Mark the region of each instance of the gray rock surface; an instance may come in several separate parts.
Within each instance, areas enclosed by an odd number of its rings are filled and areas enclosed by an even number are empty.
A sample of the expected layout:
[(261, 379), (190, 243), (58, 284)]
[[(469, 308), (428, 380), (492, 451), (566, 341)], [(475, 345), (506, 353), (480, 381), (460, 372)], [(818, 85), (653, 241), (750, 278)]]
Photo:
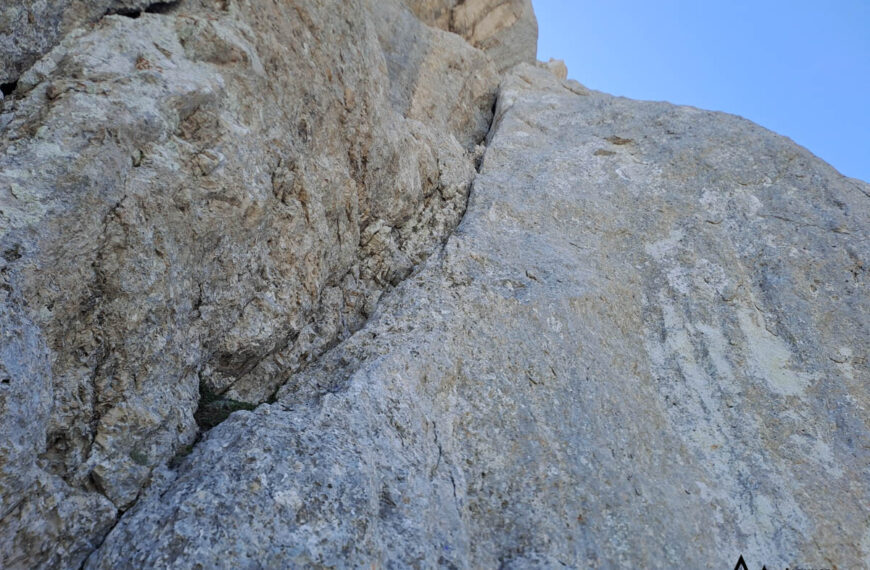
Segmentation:
[(174, 3), (144, 0), (4, 0), (0, 10), (0, 84), (13, 84), (23, 72), (58, 43), (65, 35), (78, 26), (91, 24), (107, 13), (123, 13), (136, 14), (149, 7), (159, 10), (166, 5)]
[(215, 429), (129, 511), (85, 564), (87, 568), (290, 567), (731, 568), (741, 553), (751, 566), (859, 568), (870, 558), (867, 392), (870, 309), (866, 284), (870, 186), (844, 177), (797, 145), (738, 117), (661, 103), (638, 102), (589, 91), (533, 66), (520, 66), (503, 82), (481, 172), (475, 179), (467, 214), (443, 249), (384, 299), (367, 325), (300, 374), (288, 375), (275, 403), (236, 414)]
[(489, 58), (455, 35), (425, 26), (398, 3), (365, 1), (182, 3), (156, 13), (105, 16), (95, 24), (76, 28), (18, 79), (17, 89), (0, 110), (0, 310), (2, 329), (0, 352), (0, 550), (2, 567), (77, 567), (151, 480), (154, 469), (190, 449), (201, 427), (211, 427), (232, 411), (271, 399), (286, 374), (300, 369), (364, 323), (382, 293), (404, 278), (458, 224), (490, 121), (498, 79)]

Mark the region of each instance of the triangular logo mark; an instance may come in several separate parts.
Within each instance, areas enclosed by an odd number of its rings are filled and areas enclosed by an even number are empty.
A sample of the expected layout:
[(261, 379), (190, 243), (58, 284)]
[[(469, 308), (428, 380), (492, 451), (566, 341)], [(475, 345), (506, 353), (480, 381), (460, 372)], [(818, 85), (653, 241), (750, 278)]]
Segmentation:
[(748, 570), (748, 568), (746, 564), (742, 555), (743, 554), (741, 554), (735, 567), (734, 570)]

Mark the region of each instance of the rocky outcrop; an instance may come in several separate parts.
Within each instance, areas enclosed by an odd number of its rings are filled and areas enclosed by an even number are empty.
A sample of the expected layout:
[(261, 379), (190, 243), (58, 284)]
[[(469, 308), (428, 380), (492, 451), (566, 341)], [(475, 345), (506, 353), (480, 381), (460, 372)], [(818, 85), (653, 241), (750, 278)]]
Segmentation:
[(642, 103), (590, 92), (526, 65), (502, 84), (495, 127), (463, 221), (441, 252), (388, 296), (366, 326), (280, 390), (276, 403), (238, 414), (211, 432), (166, 483), (125, 515), (86, 567), (239, 567), (254, 559), (264, 566), (489, 567), (719, 567), (743, 556), (753, 564), (856, 568), (867, 558), (867, 383), (868, 311), (866, 272), (869, 186), (842, 176), (789, 141), (737, 117), (660, 103)]
[[(3, 63), (0, 73), (0, 81), (5, 91), (12, 92), (20, 75), (35, 62), (53, 48), (70, 32), (79, 27), (91, 25), (106, 15), (117, 14), (135, 18), (146, 13), (164, 13), (172, 11), (182, 0), (6, 0), (0, 10), (0, 59)], [(487, 52), (501, 69), (506, 69), (519, 62), (534, 63), (537, 43), (537, 24), (530, 0), (403, 0), (425, 24), (459, 34), (475, 46)], [(212, 5), (230, 7), (232, 2), (221, 0)]]
[(529, 2), (384, 0), (184, 1), (79, 17), (44, 37), (45, 56), (18, 75), (0, 113), (0, 562), (3, 568), (494, 567), (732, 567), (741, 553), (752, 566), (859, 567), (870, 556), (867, 405), (870, 304), (866, 295), (870, 186), (840, 175), (794, 143), (734, 116), (607, 96), (566, 80), (564, 63), (511, 66), (534, 60)]
[(538, 28), (531, 0), (405, 0), (405, 2), (421, 20), (430, 25), (459, 34), (474, 46), (483, 50), (490, 55), (501, 72), (519, 63), (535, 63), (536, 59)]
[(184, 2), (157, 13), (107, 15), (92, 27), (78, 27), (20, 77), (14, 95), (4, 101), (0, 148), (3, 356), (0, 528), (4, 567), (77, 566), (151, 479), (153, 470), (189, 449), (201, 428), (210, 428), (232, 412), (270, 399), (286, 378), (363, 324), (382, 293), (404, 278), (459, 221), (492, 112), (497, 79), (489, 58), (454, 35), (426, 27), (400, 5), (386, 2), (248, 2)]

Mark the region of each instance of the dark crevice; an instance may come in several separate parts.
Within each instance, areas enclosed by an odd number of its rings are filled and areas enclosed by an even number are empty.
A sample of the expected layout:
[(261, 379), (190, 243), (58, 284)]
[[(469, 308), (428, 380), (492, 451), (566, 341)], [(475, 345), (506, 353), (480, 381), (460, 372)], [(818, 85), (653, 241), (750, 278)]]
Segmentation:
[(13, 245), (3, 251), (0, 255), (7, 263), (11, 263), (21, 258), (23, 254), (22, 254), (19, 245)]
[[(84, 557), (77, 570), (84, 570), (89, 560), (93, 554), (99, 551), (105, 541), (120, 521), (123, 513), (121, 511), (117, 511), (113, 522), (110, 529), (101, 537), (97, 541), (90, 553)], [(138, 502), (138, 495), (137, 500)]]
[(0, 84), (0, 90), (3, 93), (4, 97), (12, 95), (15, 90), (16, 90), (18, 82), (16, 81), (9, 82)]
[(167, 13), (181, 1), (179, 0), (170, 0), (172, 1), (161, 2), (157, 2), (146, 7), (145, 10), (146, 13), (163, 14)]
[(140, 8), (124, 8), (110, 9), (105, 15), (116, 15), (134, 19), (138, 18), (144, 13), (165, 14), (171, 11), (181, 0), (171, 0), (167, 1), (155, 2), (144, 7)]
[(246, 410), (250, 411), (256, 408), (257, 405), (224, 397), (214, 392), (207, 386), (205, 382), (200, 382), (199, 388), (200, 396), (198, 407), (194, 414), (194, 418), (201, 431), (207, 431), (219, 424), (228, 418), (231, 413), (241, 410)]
[(130, 18), (135, 19), (140, 17), (143, 12), (142, 10), (128, 9), (119, 9), (107, 12), (106, 15), (116, 15)]

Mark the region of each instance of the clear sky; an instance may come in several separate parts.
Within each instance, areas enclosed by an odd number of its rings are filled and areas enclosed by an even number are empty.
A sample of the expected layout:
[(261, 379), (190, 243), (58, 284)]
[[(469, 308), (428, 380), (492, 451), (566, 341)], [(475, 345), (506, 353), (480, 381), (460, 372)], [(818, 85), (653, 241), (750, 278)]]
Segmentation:
[(738, 114), (789, 137), (829, 163), (845, 175), (870, 181), (870, 0), (532, 0), (539, 23), (538, 59), (564, 59), (571, 77), (591, 88), (636, 99), (661, 100)]

